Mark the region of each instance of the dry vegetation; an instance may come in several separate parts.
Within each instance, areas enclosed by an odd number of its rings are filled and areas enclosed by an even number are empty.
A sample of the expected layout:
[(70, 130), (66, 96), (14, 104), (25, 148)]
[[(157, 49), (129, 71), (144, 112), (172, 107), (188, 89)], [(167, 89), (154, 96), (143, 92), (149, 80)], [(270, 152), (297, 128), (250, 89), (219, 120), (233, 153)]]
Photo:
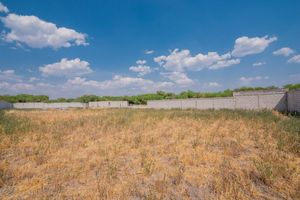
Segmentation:
[(300, 123), (299, 119), (265, 111), (258, 112), (232, 111), (152, 110), (105, 109), (101, 110), (77, 110), (19, 111), (13, 110), (0, 113), (0, 199), (187, 199), (300, 199)]

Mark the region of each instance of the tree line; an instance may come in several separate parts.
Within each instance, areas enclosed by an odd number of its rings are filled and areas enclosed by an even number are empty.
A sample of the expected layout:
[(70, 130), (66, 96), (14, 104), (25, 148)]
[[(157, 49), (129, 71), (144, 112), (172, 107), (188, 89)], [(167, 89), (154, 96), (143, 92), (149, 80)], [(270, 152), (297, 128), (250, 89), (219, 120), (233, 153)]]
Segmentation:
[[(177, 94), (170, 92), (158, 91), (155, 93), (143, 94), (139, 95), (127, 96), (103, 96), (89, 95), (85, 95), (75, 98), (65, 98), (49, 99), (49, 97), (45, 95), (40, 95), (20, 94), (12, 96), (13, 95), (0, 95), (0, 101), (4, 101), (12, 103), (23, 102), (81, 102), (85, 103), (95, 101), (127, 101), (131, 104), (145, 104), (149, 100), (177, 99), (196, 98), (224, 97), (229, 97), (233, 96), (233, 92), (261, 90), (278, 89), (278, 87), (272, 86), (268, 87), (242, 87), (237, 89), (231, 90), (226, 90), (218, 92), (195, 92), (190, 90), (181, 92), (182, 93)], [(289, 90), (300, 89), (300, 83), (298, 84), (288, 84), (282, 87)]]

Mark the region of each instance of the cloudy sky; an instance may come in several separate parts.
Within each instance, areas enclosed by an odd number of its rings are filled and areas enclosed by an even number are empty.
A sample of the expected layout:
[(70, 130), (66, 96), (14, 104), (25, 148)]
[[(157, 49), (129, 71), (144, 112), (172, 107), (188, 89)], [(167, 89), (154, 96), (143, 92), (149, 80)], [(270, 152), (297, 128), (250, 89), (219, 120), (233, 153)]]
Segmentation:
[(152, 92), (159, 90), (177, 92), (190, 89), (196, 91), (218, 91), (246, 86), (281, 86), (288, 83), (300, 83), (300, 0), (248, 1), (232, 1), (150, 0), (112, 0), (108, 1), (92, 0), (53, 0), (49, 1), (31, 0), (0, 0), (0, 94), (14, 94), (23, 93), (48, 95), (52, 98), (63, 97), (74, 97), (85, 94), (108, 95), (128, 95)]

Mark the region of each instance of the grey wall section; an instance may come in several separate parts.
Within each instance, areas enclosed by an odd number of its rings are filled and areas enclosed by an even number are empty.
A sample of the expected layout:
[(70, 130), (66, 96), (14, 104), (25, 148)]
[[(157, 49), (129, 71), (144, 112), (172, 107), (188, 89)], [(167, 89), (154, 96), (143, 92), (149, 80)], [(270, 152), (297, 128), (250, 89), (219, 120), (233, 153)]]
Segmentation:
[(181, 101), (179, 100), (171, 100), (168, 102), (169, 103), (164, 105), (168, 106), (166, 107), (170, 109), (175, 108), (181, 107)]
[(184, 109), (197, 108), (197, 101), (194, 99), (188, 99), (184, 100), (176, 100), (180, 102), (181, 106), (180, 108)]
[(152, 108), (169, 108), (169, 100), (161, 100), (157, 101), (147, 101), (147, 107)]
[(252, 96), (249, 95), (245, 96), (237, 96), (233, 97), (235, 98), (235, 108), (240, 109), (259, 109), (258, 104), (258, 100), (259, 102), (258, 97), (259, 99), (258, 95)]
[(87, 108), (88, 106), (88, 104), (86, 103), (75, 102), (72, 102), (68, 103), (47, 103), (46, 106), (47, 104), (46, 108), (62, 109), (67, 108)]
[(181, 108), (181, 101), (179, 100), (151, 100), (149, 101), (147, 101), (147, 107), (154, 108), (163, 109), (167, 109), (174, 108), (176, 106), (177, 108)]
[(284, 91), (280, 91), (276, 90), (277, 91), (265, 91), (249, 92), (241, 93), (243, 92), (238, 93), (234, 93), (235, 102), (236, 108), (243, 109), (274, 109), (280, 111), (287, 111), (287, 92), (283, 90)]
[(56, 109), (75, 108), (89, 108), (87, 107), (95, 108), (99, 107), (100, 108), (115, 108), (128, 107), (128, 102), (126, 101), (98, 101), (100, 102), (96, 102), (82, 103), (78, 102), (58, 103), (41, 103), (35, 102), (29, 103), (31, 102), (25, 103), (15, 103), (13, 104), (13, 108), (18, 109)]
[(279, 94), (281, 93), (277, 93), (275, 94), (269, 94), (261, 95), (257, 96), (259, 97), (258, 101), (259, 99), (258, 105), (259, 109), (274, 109), (280, 111), (287, 111), (287, 93)]
[(73, 108), (86, 108), (87, 106), (87, 104), (85, 103), (76, 102), (64, 103), (45, 103), (31, 102), (33, 103), (27, 102), (29, 103), (15, 103), (13, 104), (13, 108), (18, 109), (56, 109)]
[(235, 92), (234, 91), (233, 96), (246, 96), (261, 95), (265, 95), (270, 94), (268, 95), (279, 94), (283, 94), (288, 92), (288, 90), (284, 89), (272, 89), (268, 90), (263, 90), (249, 91)]
[(287, 94), (288, 98), (287, 96), (288, 107), (288, 111), (293, 112), (300, 112), (300, 90), (294, 90), (296, 91), (292, 91)]
[(126, 101), (100, 101), (98, 102), (90, 102), (88, 103), (88, 107), (93, 108), (119, 108), (128, 107), (128, 102)]
[(196, 109), (213, 109), (214, 103), (213, 105), (213, 101), (210, 97), (210, 99), (202, 98), (204, 99), (195, 99), (196, 103)]
[(168, 100), (164, 100), (148, 101), (147, 103), (149, 108), (163, 108), (167, 109), (174, 108), (186, 109), (190, 108), (206, 110), (204, 109), (245, 109), (249, 110), (266, 109), (275, 109), (281, 111), (287, 111), (287, 95), (285, 91), (277, 91), (273, 93), (272, 92), (244, 93), (239, 93), (234, 95), (234, 97), (218, 98), (208, 98), (188, 99)]
[(230, 97), (232, 98), (211, 98), (187, 99), (167, 100), (162, 100), (148, 101), (147, 103), (147, 107), (154, 108), (162, 108), (169, 109), (173, 108), (188, 109), (224, 109), (222, 108), (234, 109), (234, 98)]
[(10, 103), (2, 101), (0, 101), (0, 109), (9, 109), (13, 107), (14, 106)]
[[(285, 90), (276, 90), (272, 91), (260, 91), (242, 92), (234, 93), (233, 97), (217, 98), (206, 98), (184, 99), (164, 100), (160, 100), (148, 101), (146, 106), (142, 107), (145, 108), (170, 109), (174, 108), (187, 109), (234, 109), (248, 109), (252, 110), (263, 109), (274, 109), (280, 111), (300, 112), (300, 90), (296, 90), (288, 92)], [(80, 102), (60, 103), (16, 103), (12, 104), (5, 102), (0, 102), (0, 109), (7, 109), (11, 108), (22, 109), (47, 109), (51, 108), (55, 109), (74, 108), (121, 108), (132, 107), (134, 106), (129, 106), (127, 101), (98, 101), (100, 102), (78, 103)]]
[(13, 108), (20, 109), (42, 109), (46, 108), (46, 103), (37, 103), (31, 102), (33, 103), (28, 102), (30, 103), (15, 103), (13, 104)]
[(213, 105), (214, 109), (235, 109), (235, 99), (231, 97), (229, 98), (214, 98), (213, 101)]

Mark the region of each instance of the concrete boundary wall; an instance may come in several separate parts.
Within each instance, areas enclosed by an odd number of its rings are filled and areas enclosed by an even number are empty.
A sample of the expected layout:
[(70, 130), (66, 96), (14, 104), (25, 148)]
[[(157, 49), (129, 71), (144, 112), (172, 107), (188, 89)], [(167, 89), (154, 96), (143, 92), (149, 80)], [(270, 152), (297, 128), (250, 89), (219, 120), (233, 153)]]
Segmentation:
[(216, 109), (235, 109), (236, 105), (235, 107), (235, 99), (233, 98), (214, 98), (213, 101), (213, 108)]
[(248, 92), (244, 93), (240, 92), (239, 93), (235, 93), (233, 97), (215, 98), (202, 98), (188, 99), (166, 100), (156, 100), (147, 102), (147, 106), (151, 108), (160, 108), (169, 109), (173, 108), (186, 109), (200, 109), (204, 110), (209, 109), (245, 109), (249, 110), (268, 109), (274, 109), (280, 111), (287, 111), (287, 95), (285, 91), (277, 91), (273, 93), (269, 91), (265, 92), (260, 92), (255, 93), (255, 92), (248, 93)]
[(225, 97), (223, 98), (198, 98), (186, 99), (166, 100), (157, 100), (147, 101), (147, 107), (152, 108), (159, 108), (170, 109), (174, 108), (185, 109), (203, 109), (201, 110), (210, 109), (234, 109), (235, 107), (235, 101), (233, 97)]
[(89, 108), (121, 108), (128, 107), (128, 102), (126, 101), (100, 101), (96, 102), (89, 102), (88, 105)]
[(12, 107), (16, 109), (57, 109), (76, 108), (121, 108), (128, 107), (128, 102), (126, 101), (100, 101), (98, 102), (93, 102), (85, 103), (75, 102), (55, 103), (46, 103), (34, 102), (18, 103), (14, 103)]
[(251, 109), (255, 110), (260, 109), (267, 109), (272, 110), (272, 109), (284, 112), (285, 111), (287, 111), (287, 92), (284, 90), (280, 91), (276, 90), (277, 91), (260, 91), (242, 92), (234, 93), (235, 102), (236, 106), (235, 108), (242, 109)]
[(201, 110), (210, 109), (239, 109), (256, 110), (263, 109), (276, 110), (284, 112), (288, 111), (291, 112), (300, 112), (300, 89), (287, 92), (286, 90), (266, 91), (262, 91), (240, 92), (234, 93), (233, 97), (211, 98), (201, 98), (183, 99), (161, 100), (153, 100), (147, 101), (147, 105), (141, 106), (129, 106), (128, 101), (104, 101), (84, 103), (77, 102), (59, 103), (43, 103), (39, 102), (17, 103), (12, 104), (5, 102), (0, 102), (0, 109), (8, 109), (12, 108), (19, 109), (54, 109), (77, 108), (144, 108), (167, 109), (177, 108), (182, 109), (203, 109)]
[(87, 108), (87, 104), (85, 103), (75, 102), (57, 103), (46, 103), (32, 102), (29, 102), (25, 103), (15, 103), (13, 104), (13, 108), (18, 109), (57, 109), (74, 108)]

